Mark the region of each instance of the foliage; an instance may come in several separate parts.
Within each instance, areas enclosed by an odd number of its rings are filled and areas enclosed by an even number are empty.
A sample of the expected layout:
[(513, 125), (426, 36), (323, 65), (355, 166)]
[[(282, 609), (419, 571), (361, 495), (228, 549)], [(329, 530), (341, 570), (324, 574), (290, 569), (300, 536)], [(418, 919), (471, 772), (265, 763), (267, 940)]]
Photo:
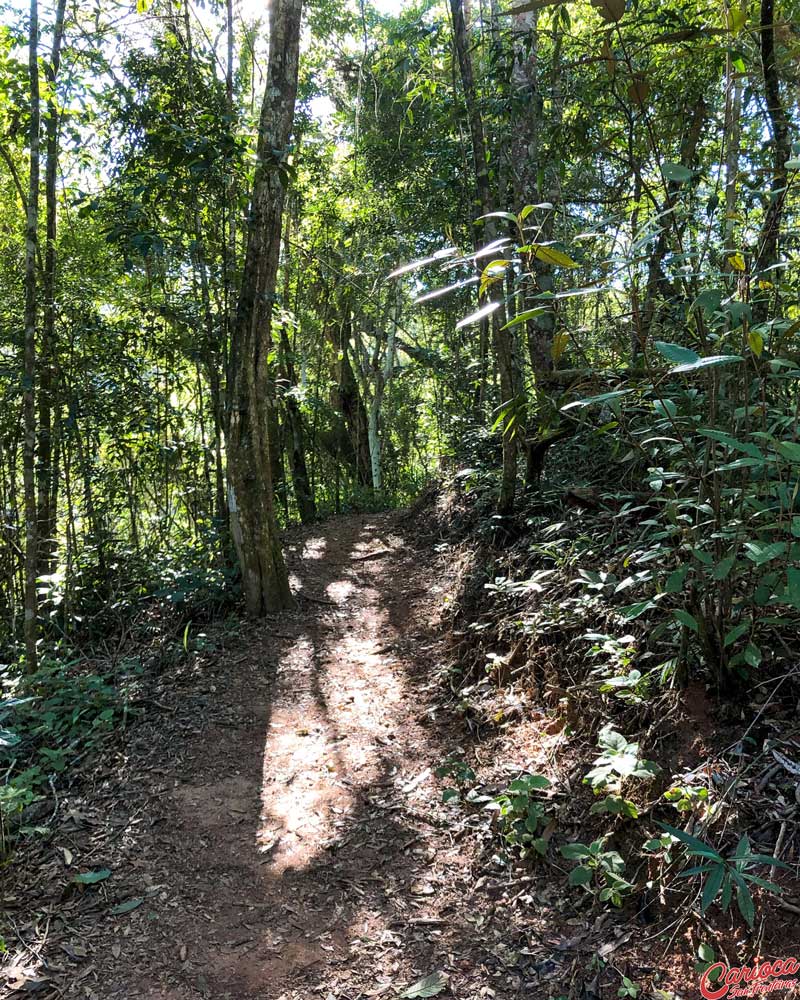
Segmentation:
[(619, 852), (605, 849), (605, 837), (588, 844), (576, 843), (564, 845), (561, 849), (562, 856), (570, 860), (577, 860), (581, 863), (570, 872), (568, 881), (571, 886), (579, 886), (596, 895), (601, 902), (610, 902), (616, 906), (621, 906), (624, 895), (633, 889), (633, 885), (626, 880), (622, 874), (625, 870), (625, 863)]
[[(619, 790), (628, 778), (652, 779), (661, 770), (655, 762), (640, 758), (639, 753), (639, 744), (630, 742), (609, 723), (601, 729), (598, 738), (598, 744), (603, 752), (596, 758), (593, 769), (584, 777), (584, 782), (589, 784), (597, 795), (608, 790)], [(620, 800), (619, 796), (611, 795), (605, 800), (606, 806), (604, 811), (619, 812), (636, 817), (635, 807), (631, 804)]]
[[(2, 823), (3, 853), (7, 849), (12, 820), (49, 792), (48, 788), (88, 754), (98, 750), (119, 725), (123, 725), (131, 710), (125, 699), (125, 687), (137, 679), (139, 668), (133, 664), (130, 673), (113, 676), (92, 674), (81, 669), (81, 660), (70, 661), (44, 661), (37, 672), (26, 677), (24, 683), (16, 685), (24, 696), (4, 699), (0, 711), (9, 717), (14, 728), (4, 746), (0, 748), (0, 758), (4, 763), (4, 783), (0, 788), (0, 817)], [(7, 667), (5, 679), (10, 679)]]
[(729, 908), (735, 888), (737, 906), (742, 916), (750, 927), (754, 927), (755, 911), (750, 885), (755, 885), (775, 894), (780, 894), (782, 890), (778, 885), (753, 874), (749, 869), (756, 865), (764, 864), (782, 868), (789, 868), (786, 864), (773, 857), (752, 852), (747, 834), (741, 837), (734, 852), (728, 857), (723, 856), (715, 849), (695, 836), (664, 823), (659, 823), (668, 835), (681, 843), (690, 857), (702, 859), (703, 863), (684, 869), (681, 873), (682, 877), (703, 876), (703, 887), (701, 901), (702, 914), (718, 899), (721, 909), (725, 912)]
[(506, 847), (519, 849), (521, 857), (525, 857), (532, 852), (543, 856), (547, 850), (547, 840), (540, 835), (546, 820), (546, 812), (545, 803), (536, 794), (551, 787), (551, 782), (545, 776), (536, 774), (526, 774), (512, 781), (506, 790), (493, 800), (491, 807), (497, 810), (499, 831)]
[(463, 792), (475, 781), (475, 772), (468, 766), (464, 760), (456, 756), (450, 756), (445, 762), (436, 769), (435, 774), (440, 778), (451, 778), (457, 787), (444, 787), (442, 794), (442, 802), (447, 802), (458, 799)]

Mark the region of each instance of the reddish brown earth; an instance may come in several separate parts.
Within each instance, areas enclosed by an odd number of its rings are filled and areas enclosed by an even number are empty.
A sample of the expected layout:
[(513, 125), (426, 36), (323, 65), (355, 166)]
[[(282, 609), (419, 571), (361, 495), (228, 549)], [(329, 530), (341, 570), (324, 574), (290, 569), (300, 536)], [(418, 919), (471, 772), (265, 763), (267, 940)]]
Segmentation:
[[(6, 899), (12, 930), (5, 996), (34, 989), (39, 996), (180, 1000), (201, 996), (226, 1000), (394, 995), (423, 976), (442, 970), (470, 996), (492, 996), (492, 981), (509, 982), (483, 941), (486, 916), (475, 906), (471, 851), (458, 843), (432, 772), (457, 742), (459, 733), (438, 703), (440, 688), (432, 673), (440, 652), (435, 625), (444, 597), (436, 557), (408, 545), (392, 516), (341, 518), (294, 536), (288, 552), (298, 608), (261, 624), (246, 624), (221, 649), (199, 659), (193, 674), (164, 685), (147, 720), (138, 724), (124, 754), (109, 757), (93, 788), (59, 804), (60, 828), (34, 867), (13, 872), (14, 884)], [(82, 891), (69, 883), (74, 873), (110, 867), (110, 878)], [(113, 907), (139, 900), (128, 913), (113, 914)]]
[[(264, 622), (206, 628), (211, 648), (186, 655), (176, 634), (179, 664), (162, 673), (125, 740), (68, 791), (59, 794), (48, 822), (53, 834), (28, 845), (3, 873), (4, 932), (9, 950), (0, 973), (0, 997), (80, 998), (84, 1000), (354, 1000), (400, 996), (411, 984), (438, 971), (447, 983), (441, 996), (467, 999), (615, 998), (625, 974), (648, 996), (698, 996), (694, 962), (700, 939), (712, 940), (738, 959), (795, 947), (797, 915), (771, 907), (767, 933), (750, 934), (732, 917), (721, 937), (689, 920), (684, 906), (652, 922), (638, 897), (620, 911), (595, 906), (565, 885), (570, 865), (554, 850), (548, 862), (510, 871), (490, 861), (498, 843), (485, 811), (443, 804), (435, 769), (460, 746), (487, 789), (495, 792), (526, 769), (550, 774), (559, 790), (550, 801), (561, 841), (582, 835), (570, 801), (586, 765), (565, 744), (563, 722), (536, 708), (521, 717), (511, 702), (497, 716), (502, 723), (476, 740), (468, 712), (454, 716), (441, 670), (450, 658), (440, 617), (451, 594), (447, 557), (420, 543), (420, 526), (410, 514), (341, 517), (290, 536), (288, 556), (298, 608)], [(713, 737), (708, 705), (697, 699), (685, 746)], [(105, 869), (112, 874), (93, 887), (74, 886), (75, 874)]]

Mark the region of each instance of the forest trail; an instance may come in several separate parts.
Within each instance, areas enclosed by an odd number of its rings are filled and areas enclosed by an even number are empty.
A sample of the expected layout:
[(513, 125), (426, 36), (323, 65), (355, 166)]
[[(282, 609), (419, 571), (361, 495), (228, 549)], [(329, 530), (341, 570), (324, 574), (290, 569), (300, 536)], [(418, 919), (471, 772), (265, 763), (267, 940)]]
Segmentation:
[[(234, 648), (213, 655), (175, 697), (166, 733), (163, 713), (138, 725), (125, 758), (123, 786), (68, 805), (67, 822), (53, 844), (53, 894), (65, 881), (63, 849), (71, 851), (72, 871), (108, 867), (113, 875), (100, 885), (50, 903), (47, 933), (40, 946), (53, 996), (177, 1000), (203, 996), (219, 1000), (392, 996), (428, 973), (454, 965), (452, 942), (479, 997), (480, 960), (465, 960), (471, 941), (480, 941), (466, 887), (472, 879), (469, 862), (441, 819), (440, 791), (431, 776), (459, 735), (440, 709), (432, 671), (440, 638), (434, 629), (444, 594), (433, 552), (421, 552), (404, 539), (397, 515), (343, 517), (294, 535), (287, 550), (298, 609), (259, 625), (246, 624)], [(128, 913), (114, 915), (111, 908), (141, 899)]]

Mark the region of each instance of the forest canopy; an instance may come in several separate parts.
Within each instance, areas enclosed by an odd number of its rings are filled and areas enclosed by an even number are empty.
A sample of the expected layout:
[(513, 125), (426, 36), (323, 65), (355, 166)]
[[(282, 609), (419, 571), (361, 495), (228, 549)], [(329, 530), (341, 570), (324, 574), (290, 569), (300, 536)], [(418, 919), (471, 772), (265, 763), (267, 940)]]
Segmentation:
[(145, 2), (93, 7), (58, 1), (55, 6), (7, 7), (2, 37), (2, 280), (1, 642), (14, 662), (24, 632), (28, 657), (102, 633), (108, 618), (153, 595), (183, 606), (222, 603), (241, 590), (253, 615), (290, 602), (277, 527), (344, 510), (402, 505), (444, 467), (481, 470), (501, 521), (540, 485), (546, 458), (579, 489), (599, 483), (610, 466), (627, 505), (654, 511), (659, 565), (684, 573), (690, 599), (681, 613), (720, 670), (749, 655), (725, 637), (761, 613), (737, 596), (738, 581), (761, 579), (760, 606), (798, 606), (796, 515), (797, 211), (798, 10), (793, 2), (639, 2), (415, 3), (404, 6), (274, 5), (268, 16), (246, 5)]

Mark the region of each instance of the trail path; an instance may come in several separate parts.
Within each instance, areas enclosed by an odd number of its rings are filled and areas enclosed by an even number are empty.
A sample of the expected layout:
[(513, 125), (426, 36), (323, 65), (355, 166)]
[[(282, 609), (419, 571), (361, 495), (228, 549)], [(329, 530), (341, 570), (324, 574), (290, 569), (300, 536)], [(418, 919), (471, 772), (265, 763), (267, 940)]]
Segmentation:
[[(435, 556), (408, 543), (417, 526), (386, 516), (340, 518), (293, 536), (288, 555), (299, 608), (259, 625), (244, 624), (231, 646), (201, 658), (182, 689), (171, 688), (152, 719), (138, 727), (124, 759), (108, 761), (107, 811), (102, 780), (93, 795), (61, 805), (66, 818), (50, 848), (52, 885), (46, 925), (42, 908), (27, 933), (39, 932), (50, 996), (160, 1000), (287, 1000), (395, 996), (415, 980), (443, 968), (461, 997), (480, 997), (493, 976), (481, 963), (482, 919), (469, 898), (475, 879), (468, 854), (444, 817), (432, 771), (458, 743), (461, 733), (439, 706), (438, 686), (430, 675), (440, 649), (435, 624), (444, 597)], [(62, 889), (73, 871), (111, 867), (111, 878), (78, 896)], [(113, 914), (128, 901), (132, 911)], [(63, 870), (66, 847), (72, 866)]]

